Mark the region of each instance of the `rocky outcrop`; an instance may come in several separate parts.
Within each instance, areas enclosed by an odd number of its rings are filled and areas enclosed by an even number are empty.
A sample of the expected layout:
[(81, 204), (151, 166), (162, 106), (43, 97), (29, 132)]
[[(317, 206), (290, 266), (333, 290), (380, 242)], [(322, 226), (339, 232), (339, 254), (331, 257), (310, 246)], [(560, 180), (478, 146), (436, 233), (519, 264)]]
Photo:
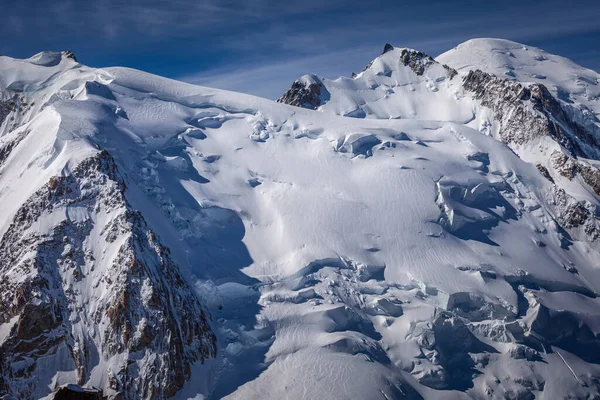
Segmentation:
[[(582, 228), (588, 239), (593, 240), (600, 238), (600, 221), (598, 205), (585, 200), (577, 201), (563, 189), (558, 186), (554, 186), (550, 202), (557, 206), (558, 216), (558, 221), (562, 227), (567, 229)], [(566, 154), (554, 150), (550, 157), (550, 161), (552, 168), (562, 176), (570, 180), (574, 180), (579, 175), (584, 183), (588, 185), (595, 194), (600, 196), (600, 171), (594, 167), (584, 163)]]
[[(400, 56), (400, 60), (403, 65), (408, 67), (417, 75), (421, 76), (428, 68), (437, 63), (433, 58), (423, 52), (411, 49), (403, 49)], [(457, 71), (446, 65), (442, 65), (446, 70), (448, 78), (451, 79), (457, 75)]]
[(429, 66), (433, 65), (436, 61), (425, 53), (416, 50), (408, 49), (403, 49), (400, 56), (400, 60), (403, 65), (409, 67), (414, 73), (418, 75), (422, 75)]
[(35, 101), (29, 99), (25, 93), (9, 90), (3, 94), (0, 91), (0, 98), (5, 97), (5, 99), (0, 101), (0, 138), (7, 133), (15, 130), (27, 122), (31, 121), (32, 114), (30, 111), (35, 107)]
[(386, 43), (382, 52), (382, 54), (384, 54), (394, 49), (394, 48), (391, 44), (387, 43)]
[(120, 177), (114, 160), (105, 150), (80, 163), (69, 175), (52, 178), (19, 209), (0, 243), (0, 323), (13, 322), (6, 341), (0, 344), (0, 396), (7, 395), (25, 399), (45, 395), (48, 389), (40, 376), (53, 376), (55, 371), (74, 371), (77, 385), (85, 384), (94, 368), (105, 368), (104, 392), (110, 397), (155, 399), (173, 396), (189, 378), (192, 364), (214, 356), (216, 349), (215, 338), (208, 323), (208, 316), (170, 256), (170, 252), (148, 226), (140, 213), (131, 209), (125, 197), (125, 183)]
[(75, 385), (66, 385), (59, 388), (53, 395), (52, 400), (104, 400), (103, 392), (99, 389), (91, 388), (85, 388)]
[(536, 167), (541, 174), (548, 180), (553, 183), (554, 183), (554, 180), (546, 167), (538, 163), (537, 162)]
[(576, 171), (581, 177), (586, 184), (593, 190), (596, 195), (600, 196), (600, 171), (596, 168), (589, 165), (586, 165), (579, 163), (576, 166)]
[(278, 102), (314, 110), (326, 102), (330, 96), (328, 91), (318, 77), (314, 75), (305, 75), (294, 82), (289, 90), (281, 97), (276, 101)]
[(596, 195), (600, 195), (600, 171), (596, 167), (578, 160), (565, 154), (556, 151), (551, 154), (550, 159), (553, 167), (560, 175), (571, 180), (578, 176), (580, 176), (584, 183), (588, 185)]
[(12, 136), (7, 135), (0, 139), (0, 166), (2, 166), (6, 161), (14, 148), (26, 137), (29, 132), (27, 131), (24, 131)]
[(69, 50), (66, 50), (62, 52), (62, 54), (63, 56), (76, 62), (77, 62), (76, 56), (75, 56), (73, 52)]
[(563, 153), (558, 151), (554, 151), (550, 157), (550, 161), (552, 168), (562, 176), (569, 179), (569, 180), (573, 179), (575, 175), (575, 171), (573, 163), (573, 158)]
[(597, 206), (587, 201), (579, 201), (567, 194), (565, 190), (557, 186), (554, 186), (552, 196), (550, 200), (551, 204), (555, 205), (558, 213), (557, 220), (561, 227), (571, 230), (574, 229), (582, 229), (588, 239), (593, 241), (600, 239), (600, 219), (597, 214), (598, 214)]
[(19, 102), (19, 98), (16, 94), (10, 98), (4, 100), (0, 100), (0, 127), (10, 114), (18, 108)]

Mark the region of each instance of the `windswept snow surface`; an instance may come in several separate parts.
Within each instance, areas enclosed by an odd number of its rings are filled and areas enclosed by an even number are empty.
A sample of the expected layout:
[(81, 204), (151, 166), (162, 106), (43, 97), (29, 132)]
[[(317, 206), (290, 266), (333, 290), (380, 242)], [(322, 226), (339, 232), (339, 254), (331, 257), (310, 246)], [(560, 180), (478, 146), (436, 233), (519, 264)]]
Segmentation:
[[(125, 68), (91, 69), (46, 53), (24, 60), (0, 58), (0, 88), (5, 100), (19, 96), (22, 109), (2, 121), (0, 143), (18, 142), (0, 163), (0, 235), (4, 234), (22, 203), (53, 176), (67, 175), (81, 160), (103, 149), (112, 154), (127, 185), (126, 198), (158, 235), (208, 308), (219, 343), (218, 359), (196, 367), (190, 380), (176, 398), (364, 398), (550, 398), (600, 396), (599, 249), (597, 241), (580, 239), (558, 223), (553, 183), (506, 145), (480, 132), (472, 123), (479, 111), (476, 101), (461, 92), (449, 69), (437, 63), (421, 74), (398, 61), (402, 49), (391, 49), (355, 78), (323, 81), (331, 97), (316, 112), (247, 95), (190, 85)], [(518, 61), (529, 50), (533, 65), (512, 63), (516, 79), (543, 74), (558, 86), (564, 79), (543, 65), (564, 60), (543, 53), (546, 61), (535, 61), (538, 50), (520, 47), (511, 50)], [(589, 70), (581, 70), (581, 77), (563, 84), (573, 97), (589, 96), (596, 85)], [(448, 53), (439, 58), (461, 72), (483, 58), (455, 57)], [(73, 365), (57, 365), (46, 380), (63, 385)], [(12, 319), (0, 325), (0, 337), (5, 337), (15, 323)], [(496, 42), (472, 45), (483, 53), (493, 51)], [(98, 369), (85, 384), (98, 386), (103, 374)], [(86, 218), (72, 208), (68, 218)], [(596, 195), (586, 194), (588, 200), (599, 204)]]

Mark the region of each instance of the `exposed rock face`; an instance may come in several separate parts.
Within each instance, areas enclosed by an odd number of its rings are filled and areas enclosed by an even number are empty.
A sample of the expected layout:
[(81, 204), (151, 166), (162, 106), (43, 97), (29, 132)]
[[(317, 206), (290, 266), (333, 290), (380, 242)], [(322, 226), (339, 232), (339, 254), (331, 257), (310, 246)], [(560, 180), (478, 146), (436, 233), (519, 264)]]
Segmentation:
[(32, 116), (31, 112), (35, 105), (35, 101), (31, 100), (27, 97), (27, 94), (17, 90), (8, 90), (4, 93), (0, 92), (0, 137), (3, 137), (0, 141), (0, 146), (7, 142), (3, 136), (7, 133), (16, 130), (17, 128), (30, 120)]
[(281, 97), (276, 101), (278, 102), (300, 107), (311, 109), (316, 109), (323, 104), (329, 99), (329, 93), (322, 83), (319, 78), (314, 75), (305, 75), (294, 82), (289, 90)]
[(42, 377), (53, 377), (53, 360), (68, 360), (77, 372), (76, 384), (84, 385), (94, 368), (104, 368), (106, 376), (104, 391), (110, 396), (120, 394), (126, 398), (163, 398), (172, 396), (190, 376), (190, 365), (215, 355), (216, 345), (205, 311), (171, 259), (169, 250), (163, 246), (139, 213), (131, 209), (125, 197), (125, 183), (119, 176), (114, 160), (105, 150), (80, 163), (70, 175), (53, 178), (39, 190), (18, 210), (11, 225), (0, 242), (0, 322), (14, 322), (9, 334), (0, 347), (0, 395), (10, 395), (25, 399), (46, 395), (48, 382)]
[(77, 62), (77, 60), (73, 52), (69, 50), (66, 50), (62, 52), (62, 55), (66, 57), (67, 58), (72, 59), (73, 61)]
[(387, 43), (386, 43), (383, 50), (382, 54), (384, 54), (394, 49), (394, 48), (391, 44)]
[(435, 60), (426, 54), (422, 52), (414, 50), (408, 49), (403, 49), (401, 53), (400, 60), (404, 66), (408, 66), (410, 68), (418, 75), (422, 75), (428, 67), (435, 63)]
[[(600, 236), (600, 218), (597, 204), (593, 204), (588, 201), (577, 201), (564, 190), (558, 186), (555, 185), (551, 201), (557, 206), (559, 223), (566, 229), (581, 228), (590, 240), (597, 240)], [(550, 162), (553, 169), (559, 174), (567, 179), (572, 180), (579, 176), (593, 191), (596, 195), (600, 195), (600, 171), (594, 167), (583, 163), (575, 158), (561, 152), (555, 151), (550, 155)]]
[[(438, 63), (434, 59), (425, 53), (420, 51), (409, 49), (403, 49), (400, 56), (400, 60), (403, 65), (409, 67), (415, 74), (420, 76), (431, 66)], [(446, 69), (448, 78), (451, 79), (457, 75), (457, 71), (446, 65), (442, 65)], [(384, 53), (386, 52), (384, 49)]]
[(598, 240), (600, 237), (600, 219), (597, 214), (597, 206), (587, 201), (578, 201), (566, 193), (564, 189), (555, 186), (552, 200), (556, 206), (558, 213), (558, 221), (563, 228), (569, 229), (582, 228), (586, 236), (591, 240)]
[[(600, 180), (594, 162), (577, 155), (594, 155), (594, 148), (569, 123), (596, 132), (542, 88), (503, 82), (492, 76), (472, 83), (471, 90), (463, 90), (454, 70), (436, 63), (424, 53), (385, 46), (385, 56), (355, 80), (340, 79), (351, 95), (375, 94), (366, 107), (337, 114), (372, 118), (378, 109), (400, 107), (402, 102), (383, 104), (390, 98), (409, 100), (418, 95), (437, 113), (457, 101), (466, 104), (467, 112), (416, 121), (354, 121), (274, 104), (248, 109), (236, 99), (127, 71), (97, 71), (84, 82), (61, 81), (56, 87), (77, 89), (46, 92), (37, 96), (14, 89), (20, 103), (33, 98), (60, 119), (58, 133), (36, 151), (41, 171), (61, 171), (35, 193), (18, 198), (20, 209), (5, 213), (0, 235), (0, 397), (39, 398), (54, 390), (54, 398), (168, 398), (191, 377), (189, 366), (215, 354), (215, 345), (206, 314), (173, 261), (188, 256), (199, 279), (215, 280), (198, 285), (219, 317), (215, 324), (227, 349), (211, 397), (250, 397), (272, 379), (276, 397), (313, 390), (309, 398), (330, 397), (376, 382), (370, 394), (351, 397), (421, 398), (418, 392), (433, 394), (428, 388), (453, 391), (436, 396), (526, 399), (548, 397), (594, 398), (600, 396), (598, 288), (591, 241), (600, 237), (597, 204), (574, 196), (595, 200)], [(16, 130), (3, 126), (0, 132), (0, 179), (12, 190), (11, 178), (31, 166), (24, 148), (48, 131), (33, 124)], [(337, 101), (322, 104), (339, 89), (313, 76), (305, 76), (279, 101), (325, 112)], [(480, 117), (490, 118), (487, 134), (502, 133), (514, 151), (543, 137), (543, 153), (527, 145), (522, 153), (540, 164), (527, 166), (505, 147), (471, 129)], [(294, 261), (266, 267), (258, 276), (253, 268), (291, 255), (299, 243), (311, 252), (350, 251), (349, 255), (312, 260), (302, 268)], [(285, 188), (309, 179), (312, 184), (292, 189), (321, 201), (310, 206), (318, 211), (295, 217), (295, 204), (311, 204)], [(130, 195), (116, 165), (122, 166), (139, 202), (148, 206), (147, 221), (127, 201)], [(172, 255), (150, 228), (155, 222), (161, 236), (174, 233), (184, 244)], [(74, 66), (62, 53), (37, 57), (38, 67)], [(63, 142), (76, 155), (47, 166), (47, 159)], [(16, 103), (9, 115), (17, 126), (34, 116)], [(343, 243), (332, 237), (333, 211), (341, 223)], [(273, 255), (268, 239), (283, 236), (282, 253)], [(557, 395), (556, 370), (564, 373), (565, 395)], [(91, 154), (101, 148), (114, 149), (115, 160), (105, 151), (83, 161), (79, 154)], [(225, 146), (214, 130), (222, 128), (231, 136)], [(304, 156), (299, 147), (329, 144)], [(273, 201), (253, 205), (252, 191)], [(153, 127), (161, 110), (169, 126)], [(237, 145), (252, 139), (252, 154)], [(255, 157), (261, 145), (270, 157)], [(562, 362), (553, 352), (571, 352)], [(179, 186), (184, 180), (201, 194)], [(570, 356), (579, 358), (570, 375)], [(397, 118), (423, 117), (417, 111)], [(332, 388), (333, 396), (313, 393)], [(94, 384), (103, 392), (81, 389)], [(307, 226), (312, 235), (294, 231)], [(13, 168), (12, 161), (22, 162), (23, 169)], [(18, 183), (29, 186), (29, 174)], [(201, 370), (192, 379), (206, 379)]]
[(7, 135), (0, 139), (0, 166), (2, 166), (6, 161), (13, 149), (27, 136), (28, 132), (27, 131), (23, 131), (19, 133), (14, 135)]
[(471, 72), (464, 78), (463, 85), (464, 89), (473, 93), (474, 97), (480, 101), (482, 105), (491, 109), (494, 114), (494, 118), (500, 124), (499, 135), (501, 140), (506, 143), (519, 145), (540, 137), (549, 136), (566, 149), (570, 155), (597, 158), (600, 150), (600, 144), (595, 137), (583, 127), (572, 120), (564, 111), (558, 102), (548, 91), (544, 85), (538, 84), (527, 86), (517, 82), (498, 78), (490, 74), (477, 70)]
[(18, 106), (19, 100), (17, 94), (12, 97), (4, 100), (0, 100), (0, 127), (7, 118)]
[(102, 400), (104, 399), (102, 391), (100, 389), (84, 388), (80, 387), (76, 385), (67, 385), (59, 388), (54, 394), (52, 400)]
[(600, 171), (596, 168), (588, 165), (584, 165), (579, 162), (576, 166), (576, 172), (581, 176), (585, 183), (589, 185), (596, 195), (600, 196)]
[[(500, 79), (492, 75), (477, 70), (470, 71), (463, 81), (464, 89), (473, 93), (483, 106), (491, 109), (497, 122), (499, 139), (510, 146), (519, 146), (545, 136), (549, 137), (558, 143), (564, 151), (555, 151), (551, 154), (549, 165), (560, 175), (570, 180), (578, 176), (592, 189), (595, 194), (600, 195), (600, 171), (593, 166), (578, 160), (578, 157), (598, 159), (600, 152), (600, 144), (594, 135), (568, 115), (543, 84), (526, 85), (505, 79)], [(555, 187), (552, 201), (557, 206), (558, 220), (562, 227), (568, 229), (581, 227), (590, 240), (597, 240), (599, 236), (599, 225), (597, 206), (586, 201), (577, 201), (559, 187)], [(551, 175), (546, 166), (536, 165), (542, 175), (554, 183)]]
[(447, 73), (449, 79), (453, 79), (458, 73), (456, 70), (444, 64), (443, 67), (446, 69)]
[(569, 179), (570, 181), (575, 175), (575, 171), (573, 163), (573, 159), (567, 155), (563, 153), (558, 151), (554, 151), (551, 155), (550, 160), (553, 169), (557, 171), (560, 175)]
[(556, 151), (552, 153), (550, 158), (552, 165), (559, 174), (571, 180), (578, 176), (590, 187), (596, 195), (600, 195), (600, 171), (595, 167), (584, 163), (574, 158), (562, 153)]
[(540, 172), (543, 176), (551, 182), (554, 183), (554, 179), (551, 176), (547, 168), (544, 166), (538, 163), (537, 162), (536, 167)]

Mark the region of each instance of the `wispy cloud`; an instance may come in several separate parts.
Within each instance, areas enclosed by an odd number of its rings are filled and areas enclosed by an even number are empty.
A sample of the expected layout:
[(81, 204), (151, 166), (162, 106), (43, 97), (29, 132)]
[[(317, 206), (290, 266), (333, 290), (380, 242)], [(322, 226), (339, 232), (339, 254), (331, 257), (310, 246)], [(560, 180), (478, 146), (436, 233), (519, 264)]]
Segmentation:
[[(206, 32), (216, 27), (218, 31), (226, 32), (233, 26), (240, 26), (255, 22), (310, 12), (317, 12), (340, 2), (336, 1), (325, 2), (314, 0), (305, 0), (302, 7), (297, 7), (292, 3), (273, 0), (171, 0), (167, 2), (160, 0), (97, 0), (93, 1), (65, 0), (52, 1), (22, 0), (2, 9), (6, 17), (11, 18), (17, 17), (30, 26), (36, 28), (38, 33), (49, 35), (60, 35), (63, 31), (105, 32), (108, 37), (113, 37), (117, 33), (125, 35), (135, 33), (142, 34), (147, 38), (159, 36), (173, 36), (186, 35), (189, 31)], [(0, 30), (5, 30), (9, 34), (8, 30), (0, 26)]]
[[(600, 54), (584, 52), (581, 46), (594, 47), (600, 38), (600, 3), (596, 0), (578, 0), (576, 4), (565, 4), (564, 0), (489, 0), (485, 2), (472, 0), (434, 1), (411, 0), (393, 1), (304, 0), (300, 3), (274, 0), (108, 0), (20, 0), (2, 8), (3, 17), (0, 26), (0, 51), (25, 57), (44, 49), (73, 49), (82, 61), (98, 66), (124, 63), (129, 66), (206, 85), (248, 92), (272, 98), (277, 97), (299, 75), (312, 72), (332, 78), (361, 69), (387, 43), (420, 49), (434, 56), (468, 39), (475, 37), (501, 37), (540, 47), (587, 62), (587, 66), (600, 67)], [(581, 36), (596, 38), (581, 44)], [(575, 42), (566, 41), (570, 36)]]
[(195, 84), (229, 90), (244, 92), (267, 98), (276, 99), (286, 91), (294, 80), (307, 73), (313, 73), (330, 78), (336, 78), (340, 76), (340, 72), (345, 70), (344, 75), (349, 76), (353, 71), (360, 72), (369, 61), (378, 55), (377, 51), (371, 46), (366, 46), (323, 54), (300, 57), (283, 60), (275, 59), (265, 65), (248, 65), (237, 68), (214, 69), (193, 74), (181, 76), (177, 79)]
[(496, 30), (501, 36), (509, 35), (531, 37), (599, 29), (600, 8), (595, 0), (579, 0), (574, 8), (559, 0), (525, 1), (512, 0), (480, 2), (461, 0), (449, 2), (423, 2), (419, 0), (408, 0), (401, 2), (374, 0), (370, 2), (334, 0), (305, 0), (301, 3), (272, 0), (172, 0), (168, 2), (161, 0), (97, 0), (93, 1), (65, 0), (50, 1), (36, 0), (22, 0), (3, 8), (3, 23), (0, 28), (4, 38), (19, 34), (15, 27), (24, 25), (42, 37), (62, 35), (66, 32), (103, 35), (105, 39), (152, 40), (179, 37), (191, 38), (190, 34), (211, 35), (218, 41), (239, 47), (256, 44), (270, 44), (286, 49), (297, 49), (307, 45), (316, 48), (326, 48), (331, 41), (350, 40), (354, 41), (383, 33), (398, 38), (402, 35), (442, 35), (477, 31), (483, 33)]
[[(565, 35), (598, 29), (597, 20), (585, 12), (563, 15), (556, 9), (541, 13), (530, 4), (496, 12), (487, 12), (467, 19), (450, 16), (425, 26), (420, 19), (405, 21), (401, 24), (383, 23), (376, 21), (377, 12), (371, 10), (365, 13), (350, 16), (347, 20), (364, 19), (343, 25), (318, 25), (320, 29), (306, 29), (305, 24), (294, 30), (294, 22), (286, 26), (274, 24), (259, 32), (254, 32), (234, 40), (222, 39), (221, 45), (230, 51), (255, 54), (243, 63), (225, 65), (179, 76), (181, 80), (202, 85), (249, 93), (273, 99), (279, 97), (295, 79), (306, 73), (313, 73), (333, 79), (343, 75), (348, 76), (353, 71), (360, 71), (366, 63), (376, 56), (387, 40), (396, 45), (417, 48), (435, 56), (472, 37), (502, 37), (526, 42), (540, 38)], [(530, 15), (537, 15), (546, 24), (532, 24)], [(271, 49), (265, 54), (261, 54), (264, 48)], [(507, 30), (507, 21), (512, 24)], [(551, 22), (559, 20), (559, 24)]]

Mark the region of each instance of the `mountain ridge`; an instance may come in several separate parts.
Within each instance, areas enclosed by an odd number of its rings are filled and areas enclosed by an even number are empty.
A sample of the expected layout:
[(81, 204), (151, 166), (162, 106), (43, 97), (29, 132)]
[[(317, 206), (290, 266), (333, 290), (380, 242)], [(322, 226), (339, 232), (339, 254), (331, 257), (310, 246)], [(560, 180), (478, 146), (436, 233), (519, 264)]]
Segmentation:
[[(0, 59), (0, 201), (7, 206), (0, 213), (0, 275), (4, 284), (0, 297), (0, 393), (26, 399), (48, 396), (65, 385), (96, 386), (111, 398), (261, 398), (267, 397), (350, 398), (525, 398), (600, 396), (600, 362), (594, 354), (600, 345), (600, 277), (596, 265), (599, 234), (596, 103), (593, 78), (562, 71), (569, 79), (558, 83), (554, 69), (532, 83), (519, 78), (554, 59), (535, 60), (542, 50), (524, 46), (512, 49), (514, 77), (486, 71), (466, 71), (469, 53), (443, 54), (441, 63), (419, 51), (385, 45), (386, 51), (353, 78), (329, 80), (312, 75), (299, 79), (278, 103), (248, 95), (190, 85), (122, 67), (96, 69), (82, 66), (66, 53), (41, 53), (27, 60)], [(488, 49), (486, 40), (468, 44)]]

